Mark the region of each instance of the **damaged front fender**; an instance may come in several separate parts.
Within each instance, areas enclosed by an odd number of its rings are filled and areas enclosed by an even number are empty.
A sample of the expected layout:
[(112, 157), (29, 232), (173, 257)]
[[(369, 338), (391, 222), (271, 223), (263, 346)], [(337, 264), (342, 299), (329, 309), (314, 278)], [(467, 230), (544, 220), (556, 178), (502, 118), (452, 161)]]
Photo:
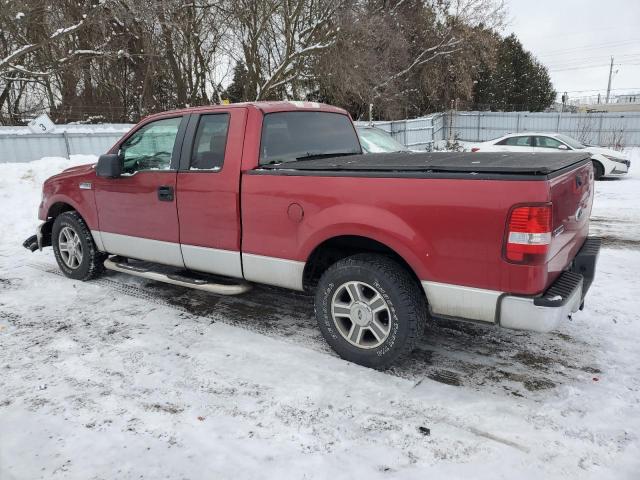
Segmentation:
[(34, 252), (37, 250), (41, 251), (43, 247), (51, 246), (52, 220), (48, 220), (37, 227), (36, 234), (29, 237), (23, 242), (23, 246), (32, 252)]

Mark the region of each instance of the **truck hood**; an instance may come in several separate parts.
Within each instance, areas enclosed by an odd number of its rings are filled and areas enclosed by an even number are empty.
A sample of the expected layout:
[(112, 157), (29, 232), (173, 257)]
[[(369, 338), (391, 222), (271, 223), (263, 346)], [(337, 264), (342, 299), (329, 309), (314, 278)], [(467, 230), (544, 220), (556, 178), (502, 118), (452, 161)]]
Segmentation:
[(79, 165), (72, 167), (66, 169), (61, 172), (61, 174), (85, 173), (87, 173), (94, 169), (96, 164), (92, 163), (93, 164), (87, 164)]
[(57, 180), (72, 177), (81, 177), (89, 174), (95, 170), (96, 164), (84, 164), (68, 168), (59, 173), (48, 178), (44, 183), (47, 183), (53, 180)]

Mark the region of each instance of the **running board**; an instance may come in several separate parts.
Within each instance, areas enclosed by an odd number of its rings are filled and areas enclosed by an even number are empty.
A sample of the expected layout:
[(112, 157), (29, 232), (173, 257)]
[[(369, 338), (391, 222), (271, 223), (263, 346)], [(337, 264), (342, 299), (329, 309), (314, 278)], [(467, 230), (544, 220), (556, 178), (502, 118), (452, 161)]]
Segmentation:
[(204, 278), (194, 278), (178, 273), (164, 273), (156, 271), (146, 266), (140, 266), (129, 264), (115, 257), (105, 260), (104, 264), (105, 268), (110, 270), (128, 274), (152, 280), (204, 291), (221, 295), (237, 295), (245, 293), (251, 289), (251, 285), (243, 281), (238, 281), (238, 283), (230, 284), (215, 283)]

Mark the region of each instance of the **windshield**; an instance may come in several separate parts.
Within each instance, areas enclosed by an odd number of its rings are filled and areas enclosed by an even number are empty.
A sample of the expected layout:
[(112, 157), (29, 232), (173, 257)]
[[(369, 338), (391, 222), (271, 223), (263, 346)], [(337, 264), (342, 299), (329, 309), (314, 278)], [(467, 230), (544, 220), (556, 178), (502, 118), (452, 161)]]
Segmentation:
[(565, 135), (559, 134), (560, 135), (556, 135), (556, 138), (561, 141), (565, 143), (574, 149), (583, 149), (586, 147), (585, 146), (576, 140), (571, 137)]
[(358, 131), (363, 149), (369, 153), (385, 153), (409, 151), (407, 148), (392, 138), (392, 136), (386, 132), (380, 129), (367, 127), (368, 128), (359, 128)]
[(350, 155), (362, 153), (356, 132), (348, 116), (341, 113), (317, 112), (278, 112), (265, 115), (263, 122), (260, 155), (260, 165), (288, 162), (309, 158), (316, 158), (335, 155)]

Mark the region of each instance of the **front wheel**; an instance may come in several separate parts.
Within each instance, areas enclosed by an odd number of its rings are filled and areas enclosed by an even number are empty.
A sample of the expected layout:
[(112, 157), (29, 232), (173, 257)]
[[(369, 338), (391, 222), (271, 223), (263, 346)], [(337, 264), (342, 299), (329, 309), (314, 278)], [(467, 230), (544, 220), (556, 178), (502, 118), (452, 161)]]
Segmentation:
[(55, 220), (52, 229), (52, 244), (57, 263), (65, 276), (78, 280), (89, 280), (98, 276), (104, 271), (104, 261), (108, 256), (98, 251), (90, 231), (81, 216), (75, 211), (61, 213)]
[(424, 329), (427, 313), (425, 297), (417, 282), (402, 265), (386, 256), (373, 254), (358, 254), (339, 261), (329, 268), (320, 279), (315, 298), (315, 315), (324, 338), (343, 359), (365, 366), (378, 369), (385, 369), (400, 361), (412, 351)]

